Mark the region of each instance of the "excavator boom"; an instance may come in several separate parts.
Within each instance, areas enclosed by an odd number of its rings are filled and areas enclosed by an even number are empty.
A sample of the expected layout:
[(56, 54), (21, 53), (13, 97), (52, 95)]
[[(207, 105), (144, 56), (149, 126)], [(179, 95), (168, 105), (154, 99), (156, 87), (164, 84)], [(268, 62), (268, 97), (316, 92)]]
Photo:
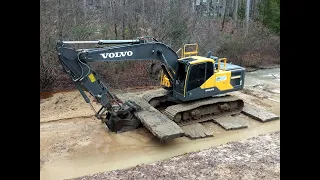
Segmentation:
[[(87, 103), (89, 103), (94, 110), (85, 92), (88, 91), (102, 106), (98, 112), (96, 112), (96, 117), (106, 123), (111, 131), (122, 132), (134, 129), (141, 123), (132, 114), (132, 112), (138, 110), (139, 106), (133, 102), (122, 102), (113, 95), (105, 84), (100, 79), (97, 73), (90, 67), (89, 62), (96, 62), (118, 61), (131, 60), (159, 60), (163, 62), (163, 70), (170, 79), (171, 83), (174, 80), (172, 76), (173, 70), (177, 64), (178, 56), (171, 48), (159, 42), (148, 42), (142, 39), (138, 39), (134, 40), (110, 40), (88, 41), (59, 41), (56, 48), (57, 48), (59, 60), (65, 71), (71, 78)], [(76, 49), (71, 46), (71, 44), (93, 44), (91, 43), (100, 45), (111, 44), (125, 44), (116, 46), (84, 49)], [(117, 106), (113, 106), (112, 102), (118, 102)]]

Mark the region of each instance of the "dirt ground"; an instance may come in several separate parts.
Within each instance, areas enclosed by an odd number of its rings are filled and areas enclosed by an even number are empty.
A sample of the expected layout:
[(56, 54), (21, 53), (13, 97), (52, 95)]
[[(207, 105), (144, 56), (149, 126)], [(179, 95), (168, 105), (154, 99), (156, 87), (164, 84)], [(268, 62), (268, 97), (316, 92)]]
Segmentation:
[(121, 170), (116, 170), (72, 179), (75, 180), (102, 179), (107, 179), (111, 180), (116, 179), (188, 179), (215, 179), (219, 180), (232, 179), (263, 179), (267, 180), (280, 179), (280, 131), (263, 135), (245, 140), (235, 142), (231, 142), (220, 146), (201, 151), (175, 157), (159, 162), (146, 165), (139, 165), (132, 168)]
[[(207, 138), (196, 140), (191, 140), (185, 137), (175, 139), (171, 142), (167, 144), (161, 144), (146, 128), (140, 128), (134, 131), (119, 134), (111, 133), (104, 124), (99, 121), (94, 117), (94, 113), (85, 102), (78, 91), (71, 91), (58, 93), (49, 98), (40, 100), (40, 179), (68, 179), (101, 172), (110, 171), (109, 173), (119, 173), (130, 172), (133, 170), (115, 171), (111, 171), (133, 167), (139, 164), (148, 164), (164, 160), (168, 158), (221, 145), (229, 142), (236, 141), (259, 136), (259, 135), (275, 132), (280, 130), (280, 122), (276, 121), (265, 123), (261, 123), (250, 118), (245, 118), (249, 128), (241, 130), (226, 131), (217, 125), (212, 123), (208, 123), (214, 133), (214, 137)], [(227, 180), (235, 171), (239, 174), (244, 174), (243, 178), (255, 177), (257, 179), (263, 179), (264, 174), (266, 179), (278, 179), (279, 170), (276, 151), (269, 155), (273, 157), (269, 159), (261, 159), (263, 148), (269, 152), (268, 148), (273, 148), (277, 149), (279, 144), (277, 137), (280, 135), (272, 134), (274, 135), (263, 136), (249, 140), (249, 142), (258, 142), (250, 145), (251, 149), (247, 149), (249, 153), (257, 155), (251, 158), (244, 155), (238, 156), (235, 145), (244, 148), (238, 144), (228, 144), (226, 150), (222, 150), (220, 153), (225, 154), (228, 152), (225, 165), (220, 163), (218, 150), (208, 150), (208, 158), (211, 151), (216, 154), (209, 158), (218, 162), (205, 161), (207, 163), (211, 162), (214, 168), (209, 172), (214, 171), (213, 177), (220, 177)], [(243, 99), (248, 103), (274, 113), (280, 117), (280, 69), (264, 70), (260, 72), (256, 72), (247, 73), (246, 84), (245, 91), (232, 93)], [(189, 166), (193, 168), (196, 164), (187, 165), (187, 162), (182, 161), (183, 157), (172, 159), (179, 162), (174, 167), (185, 167), (178, 171), (184, 176), (176, 174), (172, 178), (176, 177), (178, 179), (187, 176), (188, 172), (182, 173), (183, 170)], [(239, 162), (233, 162), (231, 156), (235, 160), (243, 158), (253, 163), (243, 165)], [(135, 167), (132, 174), (135, 179), (143, 175), (143, 171), (140, 173), (136, 172), (139, 167)], [(168, 172), (163, 171), (172, 168), (168, 163), (168, 167), (158, 168), (162, 175)], [(128, 90), (134, 95), (140, 94), (146, 90), (137, 89), (139, 90)], [(100, 105), (93, 103), (94, 107), (97, 111)], [(127, 91), (122, 90), (118, 90), (114, 93), (124, 93)], [(148, 168), (158, 166), (154, 164), (149, 167), (142, 166), (141, 168)], [(123, 175), (123, 180), (131, 177)], [(257, 166), (259, 161), (266, 163)], [(263, 146), (269, 143), (273, 147)], [(149, 179), (148, 174), (145, 174), (145, 179)], [(191, 178), (193, 173), (188, 173)], [(161, 162), (155, 164), (161, 165)], [(204, 172), (204, 176), (208, 172)]]

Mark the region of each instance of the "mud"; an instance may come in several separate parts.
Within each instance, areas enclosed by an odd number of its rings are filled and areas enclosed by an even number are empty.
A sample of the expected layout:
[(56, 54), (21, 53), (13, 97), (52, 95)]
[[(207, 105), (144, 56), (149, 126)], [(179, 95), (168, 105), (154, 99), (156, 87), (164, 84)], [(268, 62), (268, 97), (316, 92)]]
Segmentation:
[[(192, 140), (186, 137), (177, 138), (166, 144), (160, 143), (158, 139), (154, 137), (150, 131), (143, 127), (134, 131), (117, 134), (109, 132), (105, 125), (93, 117), (94, 113), (86, 103), (78, 92), (72, 92), (58, 93), (41, 101), (40, 104), (40, 175), (41, 180), (52, 179), (59, 179), (72, 178), (100, 172), (133, 167), (139, 164), (147, 164), (166, 159), (175, 156), (187, 153), (221, 145), (233, 141), (237, 141), (280, 130), (280, 121), (275, 121), (264, 123), (259, 122), (243, 115), (240, 115), (249, 128), (236, 130), (227, 131), (212, 122), (202, 123), (206, 128), (213, 132), (214, 137), (209, 137), (204, 139)], [(258, 86), (247, 86), (255, 93), (267, 96), (266, 98), (260, 98), (240, 91), (233, 94), (244, 99), (246, 103), (256, 106), (280, 116), (280, 98), (279, 94), (266, 91)], [(137, 90), (130, 94), (140, 94), (146, 90)], [(95, 109), (98, 109), (98, 105), (93, 103)], [(273, 86), (273, 79), (270, 84), (262, 84)]]
[(251, 128), (244, 131), (239, 130), (231, 131), (226, 131), (220, 127), (214, 124), (212, 129), (214, 133), (214, 137), (209, 137), (204, 139), (190, 140), (186, 137), (176, 139), (165, 145), (162, 144), (156, 139), (144, 128), (139, 129), (135, 131), (117, 135), (105, 132), (105, 129), (97, 127), (94, 122), (90, 122), (86, 129), (82, 127), (89, 123), (82, 119), (82, 123), (78, 118), (79, 123), (69, 122), (61, 123), (59, 128), (55, 127), (47, 127), (46, 130), (42, 129), (40, 134), (46, 134), (46, 137), (41, 137), (40, 143), (41, 147), (40, 151), (45, 161), (41, 168), (40, 175), (41, 179), (58, 179), (71, 178), (106, 171), (126, 168), (134, 166), (142, 163), (146, 164), (166, 159), (175, 156), (186, 153), (200, 150), (220, 145), (232, 141), (236, 141), (279, 130), (280, 126), (279, 121), (270, 122), (262, 126), (261, 125), (252, 123)]
[(221, 146), (201, 151), (179, 156), (163, 161), (146, 165), (141, 165), (128, 169), (111, 171), (73, 179), (74, 180), (101, 179), (182, 179), (216, 179), (220, 180), (229, 179), (264, 179), (268, 180), (275, 179), (280, 179), (280, 131), (236, 142), (231, 142)]
[[(40, 122), (46, 122), (62, 120), (79, 117), (89, 117), (94, 116), (95, 113), (85, 101), (78, 91), (71, 91), (69, 92), (63, 92), (55, 93), (52, 97), (44, 99), (40, 102)], [(88, 93), (86, 93), (91, 100), (93, 106), (97, 111), (100, 107)]]

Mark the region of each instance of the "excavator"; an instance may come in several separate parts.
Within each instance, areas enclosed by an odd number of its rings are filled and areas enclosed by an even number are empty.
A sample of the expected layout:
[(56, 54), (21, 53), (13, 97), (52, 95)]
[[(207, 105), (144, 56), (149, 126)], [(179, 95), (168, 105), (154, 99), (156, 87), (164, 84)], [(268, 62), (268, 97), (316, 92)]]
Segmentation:
[[(122, 101), (114, 94), (110, 90), (107, 85), (102, 82), (97, 73), (91, 67), (88, 63), (95, 62), (99, 62), (149, 60), (158, 60), (161, 64), (160, 76), (159, 80), (162, 87), (160, 91), (151, 92), (143, 94), (143, 99), (153, 107), (157, 108), (173, 122), (180, 126), (194, 123), (207, 121), (210, 119), (228, 114), (231, 115), (241, 112), (244, 106), (244, 101), (228, 93), (241, 90), (244, 88), (245, 68), (227, 62), (227, 58), (219, 58), (215, 56), (209, 51), (207, 56), (198, 56), (198, 44), (186, 44), (176, 52), (167, 45), (158, 41), (152, 37), (138, 37), (140, 38), (129, 40), (109, 40), (87, 41), (58, 41), (56, 47), (58, 54), (59, 60), (64, 70), (70, 77), (86, 102), (89, 103), (95, 113), (95, 117), (105, 123), (110, 131), (119, 133), (136, 129), (141, 123), (140, 119), (133, 113), (141, 111), (141, 105), (133, 100)], [(101, 104), (101, 108), (97, 111), (93, 108), (85, 91), (95, 98), (97, 102)], [(72, 46), (76, 44), (95, 44), (95, 47), (77, 49)]]

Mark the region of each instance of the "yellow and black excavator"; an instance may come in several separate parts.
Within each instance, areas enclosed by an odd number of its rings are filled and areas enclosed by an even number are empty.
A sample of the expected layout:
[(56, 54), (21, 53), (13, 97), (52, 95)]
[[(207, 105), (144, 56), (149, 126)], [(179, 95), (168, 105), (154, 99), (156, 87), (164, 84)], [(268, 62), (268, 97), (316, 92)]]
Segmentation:
[[(100, 110), (96, 113), (96, 117), (106, 123), (109, 129), (114, 132), (122, 132), (135, 129), (140, 125), (140, 120), (133, 114), (141, 109), (140, 105), (133, 101), (119, 102), (117, 107), (111, 103), (120, 101), (114, 96), (107, 87), (100, 79), (97, 74), (89, 65), (90, 62), (96, 62), (134, 60), (159, 60), (161, 63), (160, 80), (160, 85), (164, 88), (160, 91), (152, 92), (144, 94), (143, 99), (155, 108), (161, 106), (161, 112), (178, 125), (183, 125), (206, 121), (214, 117), (228, 114), (232, 115), (240, 112), (244, 106), (244, 101), (228, 94), (228, 92), (238, 91), (244, 88), (245, 68), (240, 66), (228, 63), (226, 58), (219, 58), (214, 56), (209, 51), (207, 56), (198, 56), (198, 44), (186, 44), (176, 52), (166, 45), (153, 38), (147, 37), (142, 37), (131, 40), (110, 40), (88, 41), (58, 41), (57, 48), (59, 60), (65, 71), (71, 78), (87, 103), (90, 103), (90, 99), (86, 95), (84, 90), (88, 91), (102, 106)], [(85, 49), (75, 49), (71, 44), (96, 44), (101, 46)]]

